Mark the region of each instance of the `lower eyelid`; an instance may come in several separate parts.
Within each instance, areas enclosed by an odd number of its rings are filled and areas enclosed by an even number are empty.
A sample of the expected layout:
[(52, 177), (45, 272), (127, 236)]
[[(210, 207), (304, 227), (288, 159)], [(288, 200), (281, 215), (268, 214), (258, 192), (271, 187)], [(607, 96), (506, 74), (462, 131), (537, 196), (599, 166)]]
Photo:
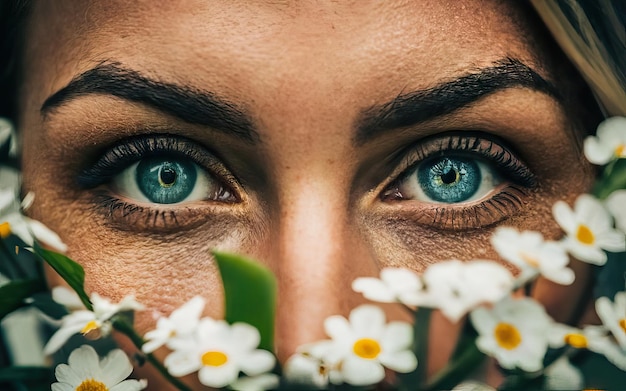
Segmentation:
[(236, 219), (239, 215), (232, 207), (217, 203), (209, 205), (205, 202), (188, 203), (176, 205), (168, 204), (163, 205), (148, 203), (143, 204), (113, 196), (105, 189), (95, 189), (86, 200), (95, 214), (103, 219), (105, 225), (116, 230), (134, 232), (175, 233), (192, 230), (204, 224), (210, 224), (212, 220), (222, 220), (222, 216)]
[(400, 213), (399, 209), (417, 224), (427, 226), (435, 229), (455, 231), (481, 228), (498, 223), (519, 213), (523, 206), (525, 200), (529, 195), (529, 190), (520, 186), (509, 184), (495, 190), (493, 195), (483, 200), (454, 205), (444, 204), (430, 204), (422, 203), (417, 207), (413, 207), (409, 210), (398, 203), (391, 208), (396, 209), (396, 213)]

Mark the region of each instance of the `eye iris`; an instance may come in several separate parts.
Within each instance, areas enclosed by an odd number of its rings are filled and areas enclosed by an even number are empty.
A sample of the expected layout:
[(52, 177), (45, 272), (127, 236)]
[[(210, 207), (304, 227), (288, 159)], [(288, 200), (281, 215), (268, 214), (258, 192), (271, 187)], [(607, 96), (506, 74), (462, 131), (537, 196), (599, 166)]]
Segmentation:
[(465, 201), (471, 198), (479, 189), (482, 177), (477, 163), (474, 160), (458, 157), (452, 158), (437, 158), (426, 161), (420, 165), (417, 171), (418, 180), (422, 189), (427, 196), (436, 202), (449, 203), (455, 203)]
[(141, 191), (151, 202), (165, 204), (171, 204), (181, 202), (187, 198), (193, 190), (197, 179), (197, 173), (196, 168), (193, 163), (184, 160), (158, 157), (143, 159), (138, 165), (136, 171), (136, 178), (138, 186)]

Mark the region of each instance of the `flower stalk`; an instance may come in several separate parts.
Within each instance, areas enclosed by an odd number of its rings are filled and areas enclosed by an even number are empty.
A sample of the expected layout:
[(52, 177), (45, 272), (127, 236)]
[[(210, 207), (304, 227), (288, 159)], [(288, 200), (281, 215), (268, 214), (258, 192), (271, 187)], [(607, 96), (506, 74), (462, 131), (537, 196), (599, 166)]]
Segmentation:
[[(113, 328), (129, 338), (136, 348), (140, 350), (145, 341), (143, 339), (133, 328), (128, 322), (119, 316), (115, 316), (112, 320)], [(181, 391), (193, 391), (177, 378), (169, 374), (169, 373), (165, 367), (160, 361), (156, 359), (152, 353), (144, 354), (147, 361), (170, 383)]]

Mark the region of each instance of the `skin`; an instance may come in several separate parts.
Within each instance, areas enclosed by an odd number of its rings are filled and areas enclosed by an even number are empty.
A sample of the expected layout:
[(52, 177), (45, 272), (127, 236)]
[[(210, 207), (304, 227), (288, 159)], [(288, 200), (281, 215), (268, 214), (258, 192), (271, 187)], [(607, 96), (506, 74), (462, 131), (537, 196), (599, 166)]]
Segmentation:
[[(384, 266), (405, 266), (421, 272), (427, 265), (446, 259), (498, 259), (487, 241), (494, 228), (503, 224), (538, 231), (555, 240), (562, 233), (551, 217), (551, 205), (560, 198), (572, 203), (577, 195), (588, 190), (595, 174), (581, 157), (580, 140), (585, 131), (580, 115), (584, 111), (576, 82), (570, 83), (572, 71), (525, 12), (494, 1), (400, 1), (343, 3), (327, 2), (233, 2), (177, 1), (168, 3), (107, 1), (35, 1), (26, 33), (18, 124), (23, 138), (24, 189), (38, 195), (29, 213), (57, 232), (69, 246), (68, 255), (85, 266), (86, 288), (116, 300), (131, 293), (149, 309), (136, 315), (136, 326), (142, 333), (153, 327), (157, 315), (166, 315), (196, 294), (209, 299), (206, 315), (222, 317), (220, 281), (208, 252), (214, 248), (250, 255), (271, 268), (278, 277), (280, 294), (277, 322), (277, 355), (282, 362), (300, 345), (324, 338), (323, 319), (334, 314), (346, 314), (364, 300), (349, 289), (352, 279), (374, 275)], [(407, 165), (402, 151), (431, 137), (444, 137), (453, 131), (463, 134), (481, 130), (484, 139), (503, 140), (536, 178), (536, 186), (516, 193), (519, 201), (495, 218), (469, 224), (459, 211), (491, 198), (507, 186), (507, 179), (479, 201), (446, 207), (458, 216), (451, 226), (433, 221), (433, 204), (411, 199), (389, 200), (381, 196)], [(115, 142), (151, 131), (183, 136), (212, 151), (239, 181), (232, 187), (238, 202), (196, 201), (183, 205), (150, 206), (123, 196), (106, 184), (88, 190), (76, 185), (76, 177)], [(45, 101), (73, 79), (104, 62), (117, 63), (151, 79), (211, 92), (245, 111), (259, 139), (253, 144), (213, 128), (189, 123), (153, 107), (106, 94), (84, 94), (68, 100), (43, 115), (40, 110)], [(393, 128), (362, 144), (355, 143), (355, 131), (365, 111), (407, 92), (425, 89), (494, 65), (505, 58), (516, 58), (554, 85), (565, 99), (557, 99), (543, 92), (518, 86), (499, 90), (457, 110), (411, 126)], [(587, 287), (586, 267), (576, 263), (577, 283), (566, 288), (541, 280), (534, 291), (558, 320), (574, 321)], [(94, 196), (103, 192), (156, 211), (176, 211), (177, 222), (146, 224), (144, 214), (128, 218), (108, 213)], [(430, 361), (429, 373), (444, 365), (453, 346), (455, 327), (436, 315), (432, 339), (437, 348)], [(402, 310), (388, 305), (388, 318), (404, 320)], [(163, 389), (144, 367), (137, 375), (149, 376), (152, 389)], [(51, 274), (51, 285), (60, 282)]]

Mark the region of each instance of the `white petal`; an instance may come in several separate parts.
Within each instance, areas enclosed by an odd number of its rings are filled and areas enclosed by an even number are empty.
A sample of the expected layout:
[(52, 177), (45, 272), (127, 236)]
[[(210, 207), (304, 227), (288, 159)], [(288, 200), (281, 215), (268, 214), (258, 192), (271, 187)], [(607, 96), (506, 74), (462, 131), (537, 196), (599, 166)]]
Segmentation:
[(63, 346), (69, 339), (69, 338), (78, 333), (82, 329), (82, 325), (74, 325), (71, 327), (62, 327), (58, 330), (53, 335), (47, 343), (44, 348), (44, 354), (49, 355), (55, 352)]
[(350, 323), (354, 332), (359, 336), (370, 336), (375, 337), (381, 334), (384, 329), (385, 323), (385, 314), (379, 307), (371, 305), (361, 305), (350, 312)]
[(607, 260), (607, 256), (605, 252), (600, 249), (596, 247), (592, 247), (583, 245), (579, 243), (573, 239), (568, 239), (566, 242), (567, 247), (571, 254), (577, 259), (584, 262), (596, 265), (601, 266), (605, 264)]
[(413, 340), (413, 328), (409, 323), (395, 321), (387, 324), (381, 336), (380, 341), (384, 351), (393, 352), (408, 349), (411, 347)]
[(546, 378), (544, 382), (544, 385), (547, 390), (576, 390), (584, 388), (584, 383), (581, 371), (570, 363), (568, 358), (566, 356), (562, 356), (547, 368), (545, 372)]
[(82, 345), (82, 346), (72, 351), (68, 359), (68, 363), (80, 378), (84, 379), (93, 378), (99, 378), (101, 371), (99, 363), (99, 358), (94, 348), (88, 345)]
[(615, 116), (606, 119), (598, 125), (596, 133), (601, 142), (614, 148), (626, 142), (626, 117), (620, 116)]
[(324, 326), (326, 334), (334, 340), (341, 341), (347, 340), (351, 337), (352, 333), (349, 322), (343, 317), (338, 315), (334, 315), (327, 318), (324, 322)]
[(128, 377), (133, 372), (133, 367), (125, 353), (119, 349), (114, 349), (102, 360), (100, 364), (103, 374), (102, 380), (108, 387), (112, 387)]
[(199, 371), (198, 376), (201, 383), (207, 386), (218, 388), (224, 387), (236, 380), (238, 375), (239, 371), (236, 365), (227, 363), (218, 367), (203, 366)]
[(597, 238), (597, 242), (598, 246), (608, 251), (615, 252), (624, 252), (626, 249), (626, 238), (623, 232), (616, 230), (609, 230), (605, 232), (601, 236)]
[(61, 239), (57, 234), (38, 221), (25, 217), (25, 221), (26, 221), (35, 238), (39, 241), (45, 244), (53, 249), (58, 252), (63, 253), (67, 252), (67, 246)]
[(194, 372), (201, 368), (202, 364), (201, 364), (199, 355), (192, 352), (178, 351), (174, 351), (166, 357), (163, 363), (170, 374), (176, 377), (184, 376)]
[(408, 350), (398, 351), (389, 354), (385, 353), (381, 354), (380, 359), (381, 363), (386, 367), (396, 372), (401, 373), (407, 373), (411, 372), (416, 369), (418, 364), (417, 359), (414, 353)]
[(384, 282), (376, 278), (368, 277), (362, 277), (354, 280), (352, 284), (352, 289), (356, 292), (362, 293), (364, 297), (375, 302), (390, 303), (396, 301), (396, 295)]
[(269, 352), (264, 350), (259, 349), (248, 354), (244, 357), (241, 357), (239, 364), (242, 370), (246, 375), (253, 376), (272, 370), (275, 364), (275, 359), (273, 355)]
[(241, 391), (259, 391), (270, 390), (278, 388), (280, 381), (279, 377), (274, 374), (264, 374), (259, 376), (249, 377), (244, 377), (240, 378), (233, 382), (230, 386), (231, 389)]
[(346, 383), (357, 386), (362, 386), (376, 384), (383, 380), (385, 374), (384, 369), (380, 363), (373, 361), (360, 359), (353, 357), (349, 357), (342, 363), (341, 372)]
[(69, 365), (65, 364), (59, 364), (55, 369), (55, 375), (56, 379), (60, 382), (69, 384), (75, 387), (81, 383), (83, 379), (78, 376), (75, 372)]
[(53, 300), (69, 309), (84, 309), (84, 306), (78, 295), (75, 291), (64, 286), (57, 286), (52, 289), (52, 296)]
[(320, 373), (320, 369), (319, 362), (312, 358), (304, 356), (300, 354), (295, 354), (288, 359), (284, 366), (283, 376), (291, 383), (298, 385), (305, 385), (309, 387), (324, 388), (328, 385), (328, 377)]
[(70, 386), (69, 384), (63, 383), (53, 383), (51, 386), (51, 391), (75, 391), (75, 386)]
[(139, 391), (145, 389), (147, 386), (147, 381), (145, 380), (126, 380), (121, 383), (110, 389), (110, 391)]
[(422, 285), (417, 274), (412, 270), (404, 268), (394, 268), (388, 267), (381, 270), (380, 275), (382, 280), (388, 285), (397, 290), (418, 290), (422, 288)]
[(584, 154), (588, 161), (594, 164), (599, 165), (603, 165), (609, 162), (614, 155), (614, 150), (609, 146), (602, 143), (600, 139), (594, 136), (588, 136), (584, 141)]
[(615, 220), (616, 225), (621, 231), (626, 232), (626, 190), (617, 190), (610, 194), (606, 201), (606, 205), (608, 209), (613, 216)]
[(573, 233), (577, 226), (576, 218), (574, 213), (567, 203), (563, 201), (558, 201), (553, 205), (552, 212), (553, 210), (553, 215), (556, 221), (563, 230), (568, 234)]
[(560, 269), (552, 270), (547, 270), (541, 274), (546, 278), (558, 284), (565, 285), (569, 285), (573, 283), (575, 279), (575, 274), (572, 269), (568, 268), (564, 268)]
[(486, 384), (475, 381), (464, 381), (453, 388), (452, 391), (497, 391), (496, 389)]
[(179, 308), (173, 311), (170, 318), (175, 325), (179, 332), (188, 332), (189, 327), (195, 328), (205, 307), (206, 301), (202, 296), (195, 296)]
[(235, 323), (231, 325), (230, 330), (232, 334), (232, 338), (233, 344), (237, 345), (232, 347), (237, 350), (243, 350), (248, 351), (254, 349), (259, 345), (260, 341), (260, 334), (258, 330), (254, 327), (248, 324), (244, 323)]

